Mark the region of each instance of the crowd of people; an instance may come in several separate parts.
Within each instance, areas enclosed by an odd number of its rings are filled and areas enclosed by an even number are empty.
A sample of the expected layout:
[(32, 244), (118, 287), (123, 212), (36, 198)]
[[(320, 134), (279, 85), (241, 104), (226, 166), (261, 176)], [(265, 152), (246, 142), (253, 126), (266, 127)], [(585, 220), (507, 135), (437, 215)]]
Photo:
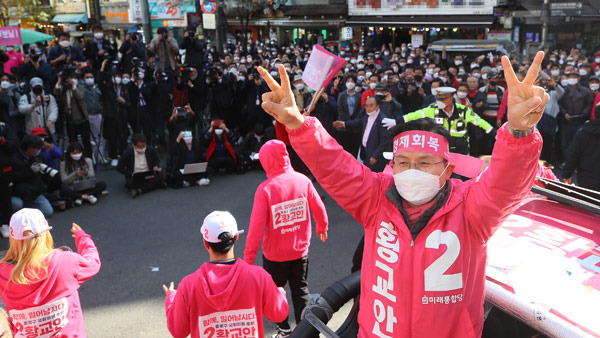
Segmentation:
[[(579, 185), (600, 191), (600, 175), (597, 164), (600, 159), (600, 51), (572, 49), (548, 50), (543, 60), (537, 60), (540, 71), (531, 76), (532, 62), (527, 58), (515, 55), (503, 64), (497, 54), (433, 52), (422, 46), (384, 44), (364, 46), (354, 43), (328, 49), (347, 61), (331, 83), (316, 93), (301, 78), (313, 46), (269, 41), (241, 43), (229, 40), (220, 54), (211, 39), (198, 39), (190, 28), (178, 42), (167, 28), (158, 28), (157, 36), (146, 44), (134, 26), (130, 29), (120, 47), (106, 39), (101, 26), (93, 26), (93, 39), (79, 42), (63, 31), (54, 42), (10, 47), (0, 53), (4, 71), (0, 78), (0, 218), (2, 235), (9, 238), (12, 214), (24, 208), (38, 209), (44, 216), (34, 215), (42, 230), (28, 229), (38, 235), (47, 232), (46, 220), (54, 211), (97, 202), (99, 197), (108, 195), (107, 184), (96, 178), (95, 171), (102, 166), (115, 168), (122, 174), (132, 198), (159, 188), (210, 185), (210, 179), (221, 172), (242, 174), (251, 169), (264, 169), (269, 179), (258, 190), (254, 204), (245, 261), (252, 265), (263, 237), (263, 264), (278, 288), (290, 283), (298, 323), (300, 311), (307, 302), (306, 272), (310, 221), (306, 232), (308, 208), (315, 213), (318, 235), (324, 242), (327, 238), (327, 215), (310, 179), (325, 175), (303, 146), (296, 146), (298, 117), (293, 121), (278, 118), (277, 109), (264, 111), (275, 102), (272, 92), (279, 82), (288, 86), (300, 114), (316, 133), (326, 133), (342, 146), (326, 152), (334, 164), (348, 153), (372, 172), (382, 172), (390, 165), (383, 153), (392, 152), (397, 156), (398, 141), (391, 137), (415, 130), (427, 131), (431, 148), (443, 147), (445, 140), (431, 137), (432, 132), (446, 137), (449, 151), (476, 156), (490, 155), (498, 141), (506, 148), (507, 131), (500, 128), (511, 119), (511, 96), (510, 81), (528, 81), (544, 89), (547, 99), (537, 127), (544, 142), (540, 158), (559, 166), (567, 183), (576, 171)], [(202, 234), (212, 259), (233, 267), (238, 263), (231, 255), (237, 235), (237, 224), (225, 239), (217, 230)], [(443, 192), (446, 199), (450, 191), (439, 186), (408, 192), (396, 183), (399, 194), (394, 201), (409, 211)], [(277, 239), (284, 231), (263, 235), (265, 223), (273, 227), (297, 224), (290, 217), (301, 217), (304, 225), (293, 243), (302, 245), (286, 252)], [(270, 291), (278, 312), (270, 312), (282, 338), (291, 332), (278, 294)], [(425, 172), (443, 162), (409, 162), (396, 162), (394, 171)], [(175, 291), (166, 287), (168, 311), (181, 311)], [(375, 218), (348, 200), (361, 223), (374, 223)], [(419, 224), (422, 207), (413, 213), (403, 214), (405, 222)], [(333, 196), (341, 193), (334, 182), (320, 182)], [(452, 172), (448, 165), (433, 177), (448, 180)], [(273, 206), (281, 207), (287, 220), (275, 219)], [(206, 164), (204, 169), (187, 172), (188, 165)], [(227, 268), (218, 268), (211, 273), (229, 275)], [(74, 227), (75, 238), (85, 238), (85, 233)], [(221, 221), (233, 225), (228, 215), (219, 215)], [(369, 249), (377, 233), (364, 240)], [(397, 233), (387, 228), (386, 236), (396, 238)], [(52, 247), (51, 237), (47, 236), (46, 252)], [(319, 149), (324, 144), (308, 138)], [(24, 233), (10, 239), (23, 240)], [(323, 129), (314, 126), (317, 119)], [(177, 324), (172, 333), (182, 328)], [(410, 179), (425, 179), (417, 175)]]

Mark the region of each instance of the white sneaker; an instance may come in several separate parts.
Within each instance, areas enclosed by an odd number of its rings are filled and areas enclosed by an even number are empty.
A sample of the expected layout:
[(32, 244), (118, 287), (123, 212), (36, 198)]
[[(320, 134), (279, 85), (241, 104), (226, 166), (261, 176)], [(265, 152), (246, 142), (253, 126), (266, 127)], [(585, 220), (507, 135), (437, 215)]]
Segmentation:
[(182, 184), (183, 186), (184, 187), (189, 187), (190, 185), (190, 183), (184, 180)]
[(203, 178), (199, 180), (198, 183), (199, 186), (208, 186), (210, 184), (210, 180), (206, 178)]
[(113, 159), (111, 162), (111, 166), (113, 167), (117, 167), (118, 163), (118, 160), (117, 159)]
[(93, 205), (97, 202), (97, 198), (95, 196), (91, 195), (89, 195), (87, 199), (88, 202), (92, 205)]
[(9, 225), (5, 224), (3, 224), (0, 228), (0, 232), (3, 238), (8, 238), (10, 234), (10, 229)]
[(81, 199), (78, 199), (74, 200), (74, 205), (76, 206), (80, 206), (82, 205), (82, 201)]
[(273, 338), (287, 338), (289, 337), (291, 333), (291, 329), (286, 330), (278, 328), (278, 333), (271, 336)]
[(105, 196), (109, 195), (109, 191), (108, 190), (104, 190), (101, 192), (101, 196)]

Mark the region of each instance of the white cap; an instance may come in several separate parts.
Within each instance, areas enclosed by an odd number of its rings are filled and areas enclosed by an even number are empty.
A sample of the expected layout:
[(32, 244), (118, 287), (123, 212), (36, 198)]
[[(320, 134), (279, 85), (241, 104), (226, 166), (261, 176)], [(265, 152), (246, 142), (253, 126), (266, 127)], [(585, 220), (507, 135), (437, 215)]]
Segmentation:
[(30, 81), (30, 86), (33, 87), (39, 86), (43, 86), (43, 80), (41, 78), (37, 77), (32, 77)]
[(232, 214), (226, 211), (214, 211), (204, 218), (203, 224), (201, 228), (201, 232), (204, 240), (210, 243), (220, 243), (221, 241), (218, 237), (223, 233), (228, 232), (234, 237), (244, 232), (244, 230), (238, 230), (236, 221)]
[[(41, 234), (51, 229), (41, 211), (37, 209), (23, 208), (12, 215), (10, 222), (10, 237), (17, 240), (24, 240), (39, 236)], [(31, 231), (33, 234), (26, 236), (22, 235), (27, 231)]]

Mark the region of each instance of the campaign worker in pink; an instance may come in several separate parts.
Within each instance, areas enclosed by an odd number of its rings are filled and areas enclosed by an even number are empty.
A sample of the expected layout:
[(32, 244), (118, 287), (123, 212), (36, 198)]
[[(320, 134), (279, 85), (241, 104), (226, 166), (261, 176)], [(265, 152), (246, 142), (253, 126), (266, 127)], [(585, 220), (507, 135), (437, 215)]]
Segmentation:
[(208, 337), (264, 337), (263, 326), (263, 314), (269, 321), (280, 322), (287, 317), (289, 309), (284, 289), (276, 287), (271, 277), (263, 268), (249, 265), (242, 260), (234, 258), (234, 244), (243, 230), (239, 231), (234, 217), (228, 211), (214, 211), (204, 218), (201, 230), (204, 246), (209, 253), (210, 261), (204, 264), (195, 272), (185, 277), (180, 283), (176, 291), (172, 281), (169, 288), (163, 285), (166, 295), (165, 304), (168, 330), (174, 338), (184, 338), (191, 334), (191, 338)]
[(303, 116), (296, 106), (285, 68), (280, 65), (281, 86), (263, 68), (258, 69), (272, 91), (264, 94), (262, 107), (287, 129), (292, 146), (326, 191), (365, 228), (364, 253), (362, 264), (358, 337), (394, 338), (399, 337), (481, 337), (484, 319), (483, 305), (485, 290), (486, 242), (500, 225), (529, 193), (536, 175), (543, 140), (535, 127), (541, 117), (549, 97), (541, 87), (533, 86), (545, 53), (539, 51), (523, 82), (518, 81), (507, 56), (503, 56), (502, 63), (508, 85), (508, 122), (498, 130), (490, 167), (477, 178), (465, 182), (450, 178), (455, 166), (451, 161), (449, 151), (450, 136), (447, 130), (428, 118), (396, 126), (391, 132), (393, 136), (393, 152), (392, 173), (374, 173), (345, 151), (327, 132), (316, 118)]
[(62, 249), (54, 249), (52, 236), (48, 230), (52, 230), (40, 210), (24, 208), (12, 215), (10, 222), (10, 246), (5, 257), (0, 262), (0, 297), (6, 306), (14, 338), (33, 337), (47, 338), (52, 337), (68, 338), (73, 337), (86, 337), (83, 315), (78, 292), (80, 285), (99, 272), (101, 264), (97, 249), (90, 236), (74, 223), (71, 228), (77, 249), (77, 253)]

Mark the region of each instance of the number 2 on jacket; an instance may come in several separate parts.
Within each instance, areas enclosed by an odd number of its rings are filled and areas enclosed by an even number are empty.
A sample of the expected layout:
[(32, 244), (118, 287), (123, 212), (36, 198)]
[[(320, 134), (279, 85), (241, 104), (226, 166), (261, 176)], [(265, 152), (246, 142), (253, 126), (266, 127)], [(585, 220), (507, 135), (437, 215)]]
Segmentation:
[(425, 247), (432, 249), (439, 249), (441, 244), (445, 244), (447, 248), (445, 252), (428, 267), (424, 271), (424, 287), (425, 291), (447, 291), (459, 289), (463, 288), (462, 273), (444, 274), (454, 263), (458, 257), (460, 252), (460, 242), (458, 237), (454, 232), (450, 231), (444, 232), (440, 230), (435, 230), (426, 239)]

